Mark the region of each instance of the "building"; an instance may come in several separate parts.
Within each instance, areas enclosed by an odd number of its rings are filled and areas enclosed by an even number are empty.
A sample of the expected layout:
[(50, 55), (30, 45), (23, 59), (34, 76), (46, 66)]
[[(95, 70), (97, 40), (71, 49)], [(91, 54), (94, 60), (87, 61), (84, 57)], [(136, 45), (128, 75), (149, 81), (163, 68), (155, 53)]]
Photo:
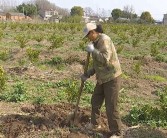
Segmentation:
[(167, 25), (167, 14), (164, 14), (163, 20), (163, 24), (166, 25)]
[(6, 14), (4, 12), (0, 12), (0, 21), (5, 21), (6, 19)]
[(58, 17), (58, 12), (55, 10), (48, 10), (44, 11), (41, 11), (40, 14), (44, 21), (49, 21), (52, 16), (56, 17), (55, 16), (57, 15)]
[(23, 13), (19, 13), (9, 12), (10, 13), (6, 13), (6, 20), (17, 21), (25, 20), (26, 18), (26, 17)]

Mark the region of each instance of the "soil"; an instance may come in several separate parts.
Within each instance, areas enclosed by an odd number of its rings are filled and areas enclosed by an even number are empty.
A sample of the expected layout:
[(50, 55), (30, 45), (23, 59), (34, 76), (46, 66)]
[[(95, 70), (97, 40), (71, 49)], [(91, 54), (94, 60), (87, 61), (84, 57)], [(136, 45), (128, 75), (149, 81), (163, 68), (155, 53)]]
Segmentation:
[[(19, 105), (15, 104), (3, 103), (1, 101), (0, 106), (1, 115), (0, 118), (0, 131), (1, 133), (0, 138), (37, 138), (41, 137), (58, 138), (94, 138), (98, 137), (103, 138), (109, 138), (109, 133), (105, 114), (101, 114), (101, 120), (102, 128), (97, 130), (98, 129), (92, 130), (88, 130), (85, 126), (90, 120), (90, 109), (84, 108), (79, 108), (76, 117), (75, 121), (68, 121), (72, 114), (71, 114), (75, 106), (71, 104), (64, 103), (52, 105), (32, 105), (23, 103)], [(129, 127), (123, 124), (123, 128), (124, 138), (143, 138), (151, 135), (155, 137), (165, 138), (167, 136), (167, 132), (160, 130), (155, 130), (138, 126), (133, 127)]]
[[(67, 103), (63, 103), (52, 105), (36, 105), (24, 103), (12, 103), (0, 102), (0, 138), (64, 138), (109, 138), (109, 132), (107, 124), (107, 119), (105, 114), (101, 114), (101, 119), (102, 129), (98, 130), (88, 130), (85, 126), (90, 120), (90, 108), (79, 108), (79, 110), (74, 124), (67, 121), (75, 106)], [(13, 61), (5, 66), (5, 70), (10, 74), (14, 74), (20, 76), (26, 76), (30, 79), (34, 80), (47, 81), (54, 81), (73, 76), (75, 73), (75, 77), (79, 79), (81, 74), (83, 71), (83, 65), (79, 63), (72, 63), (77, 60), (76, 57), (80, 57), (80, 62), (85, 59), (81, 54), (75, 55), (72, 54), (68, 57), (70, 64), (67, 65), (68, 70), (61, 71), (57, 70), (50, 69), (50, 68), (46, 71), (40, 70), (31, 64), (27, 67), (11, 67), (11, 65), (16, 65)], [(123, 79), (122, 84), (125, 88), (132, 88), (128, 90), (128, 97), (142, 97), (146, 99), (153, 99), (157, 98), (153, 92), (159, 88), (166, 86), (167, 82), (155, 82), (150, 80), (146, 80), (142, 77), (134, 76), (135, 73), (131, 72), (131, 67), (133, 64), (134, 60), (127, 59), (120, 57), (121, 64), (123, 65), (123, 71), (127, 73), (132, 77), (128, 79)], [(152, 129), (148, 127), (139, 126), (135, 126), (131, 127), (123, 122), (123, 138), (167, 138), (167, 130), (162, 129), (160, 128), (156, 129)], [(145, 74), (159, 74), (166, 79), (167, 73), (166, 71), (167, 67), (167, 63), (159, 63), (147, 57), (143, 62), (144, 64), (142, 70)], [(16, 57), (13, 59), (16, 63), (17, 59), (22, 59), (23, 53), (19, 54), (19, 50), (14, 50)], [(51, 58), (47, 52), (40, 56), (43, 60), (46, 57)], [(127, 104), (125, 107), (128, 113), (129, 109)], [(12, 83), (12, 79), (10, 83)]]

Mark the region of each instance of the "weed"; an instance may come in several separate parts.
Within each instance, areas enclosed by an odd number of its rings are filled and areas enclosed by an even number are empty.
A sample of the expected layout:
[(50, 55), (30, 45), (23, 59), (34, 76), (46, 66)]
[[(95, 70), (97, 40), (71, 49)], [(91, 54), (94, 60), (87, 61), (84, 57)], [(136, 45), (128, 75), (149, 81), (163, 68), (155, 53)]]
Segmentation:
[(33, 103), (34, 104), (40, 104), (44, 103), (45, 99), (45, 98), (41, 96), (38, 96), (34, 98)]
[(152, 75), (148, 75), (146, 76), (145, 77), (145, 78), (151, 80), (152, 81), (163, 82), (167, 81), (166, 79), (162, 77), (157, 75), (154, 75), (150, 76)]
[(27, 100), (28, 96), (27, 98), (26, 89), (26, 88), (23, 82), (17, 82), (14, 86), (13, 84), (13, 89), (14, 91), (10, 93), (7, 94), (6, 92), (5, 96), (5, 100), (9, 101), (10, 102), (19, 102)]
[(167, 97), (167, 89), (163, 89), (165, 90), (159, 94), (160, 99), (159, 100), (159, 106), (155, 107), (150, 106), (152, 105), (146, 104), (139, 108), (138, 106), (134, 106), (130, 112), (124, 119), (131, 125), (136, 125), (140, 123), (143, 123), (149, 125), (153, 127), (162, 127), (167, 128)]

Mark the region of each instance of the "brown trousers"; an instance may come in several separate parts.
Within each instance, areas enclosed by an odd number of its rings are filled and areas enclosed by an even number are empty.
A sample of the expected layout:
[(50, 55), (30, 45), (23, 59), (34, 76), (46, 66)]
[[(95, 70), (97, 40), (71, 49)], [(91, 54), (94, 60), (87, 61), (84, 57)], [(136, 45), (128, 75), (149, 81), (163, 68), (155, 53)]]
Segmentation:
[(91, 102), (92, 106), (91, 121), (92, 124), (97, 125), (99, 123), (98, 120), (100, 116), (100, 109), (105, 99), (106, 115), (107, 113), (108, 123), (110, 131), (114, 133), (114, 132), (119, 133), (121, 130), (122, 122), (121, 124), (121, 119), (119, 114), (118, 105), (118, 93), (120, 89), (120, 76), (110, 81), (100, 85), (98, 84), (96, 84), (96, 86), (94, 90), (94, 92), (92, 96)]

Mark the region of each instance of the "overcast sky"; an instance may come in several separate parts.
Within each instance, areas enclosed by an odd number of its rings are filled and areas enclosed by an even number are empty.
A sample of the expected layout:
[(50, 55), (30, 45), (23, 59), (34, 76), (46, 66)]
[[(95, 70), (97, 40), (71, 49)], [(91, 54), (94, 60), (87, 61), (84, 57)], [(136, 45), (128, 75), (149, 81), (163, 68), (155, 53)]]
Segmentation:
[[(163, 18), (163, 14), (167, 13), (167, 0), (49, 0), (49, 1), (62, 8), (66, 8), (70, 9), (74, 6), (81, 6), (82, 8), (86, 7), (90, 7), (96, 12), (99, 10), (103, 9), (106, 11), (111, 11), (116, 8), (123, 10), (123, 7), (128, 5), (130, 6), (132, 5), (136, 13), (140, 16), (143, 11), (149, 11), (153, 17), (154, 19), (158, 20), (162, 20)], [(26, 1), (26, 0), (17, 0), (21, 2)], [(27, 0), (28, 1), (30, 0)]]

